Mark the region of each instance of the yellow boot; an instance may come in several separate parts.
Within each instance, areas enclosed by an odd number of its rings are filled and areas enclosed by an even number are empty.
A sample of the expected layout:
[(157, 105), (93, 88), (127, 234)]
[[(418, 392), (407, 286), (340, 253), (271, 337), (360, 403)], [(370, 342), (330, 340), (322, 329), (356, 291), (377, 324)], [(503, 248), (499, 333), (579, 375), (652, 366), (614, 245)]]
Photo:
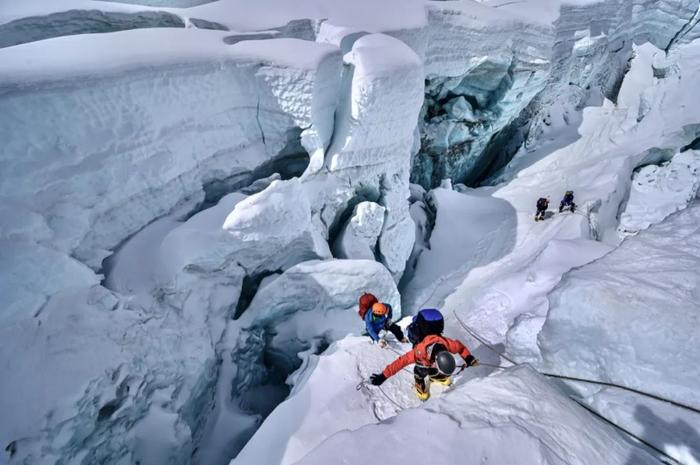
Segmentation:
[(428, 388), (424, 388), (418, 384), (414, 384), (414, 390), (420, 400), (425, 401), (430, 397), (430, 394)]
[(431, 383), (432, 382), (436, 382), (448, 387), (450, 386), (452, 382), (451, 377), (446, 377), (444, 378), (430, 378)]

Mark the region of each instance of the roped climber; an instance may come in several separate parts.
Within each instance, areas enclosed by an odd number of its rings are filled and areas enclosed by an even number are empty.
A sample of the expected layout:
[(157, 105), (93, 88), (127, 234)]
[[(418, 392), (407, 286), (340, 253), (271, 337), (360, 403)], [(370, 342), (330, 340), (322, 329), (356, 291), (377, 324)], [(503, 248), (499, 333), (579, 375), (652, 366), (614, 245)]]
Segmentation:
[(464, 360), (467, 367), (472, 367), (478, 365), (478, 360), (471, 354), (466, 346), (460, 341), (442, 336), (442, 331), (444, 327), (444, 319), (438, 309), (423, 309), (414, 318), (413, 325), (422, 320), (429, 322), (431, 334), (420, 334), (420, 331), (413, 331), (409, 326), (409, 334), (418, 336), (421, 340), (416, 343), (411, 351), (402, 355), (384, 369), (382, 373), (372, 374), (370, 378), (371, 383), (378, 386), (405, 367), (414, 363), (414, 389), (418, 397), (422, 400), (427, 400), (430, 396), (429, 388), (424, 378), (429, 377), (430, 381), (438, 382), (447, 386), (451, 385), (451, 376), (455, 369), (456, 365), (453, 354), (459, 354)]
[(539, 198), (536, 205), (537, 211), (534, 219), (537, 221), (544, 220), (545, 218), (546, 212), (549, 205), (549, 200), (546, 198)]
[(574, 202), (574, 195), (573, 191), (566, 191), (564, 196), (560, 203), (559, 211), (560, 213), (567, 209), (574, 213), (576, 208), (576, 204)]
[(387, 331), (392, 333), (399, 342), (408, 342), (404, 335), (402, 330), (396, 323), (392, 322), (392, 308), (390, 304), (379, 302), (374, 295), (365, 293), (361, 297), (359, 303), (359, 309), (358, 313), (364, 321), (367, 333), (373, 343), (377, 343), (382, 347), (386, 346), (387, 342), (384, 338), (380, 336), (381, 331)]

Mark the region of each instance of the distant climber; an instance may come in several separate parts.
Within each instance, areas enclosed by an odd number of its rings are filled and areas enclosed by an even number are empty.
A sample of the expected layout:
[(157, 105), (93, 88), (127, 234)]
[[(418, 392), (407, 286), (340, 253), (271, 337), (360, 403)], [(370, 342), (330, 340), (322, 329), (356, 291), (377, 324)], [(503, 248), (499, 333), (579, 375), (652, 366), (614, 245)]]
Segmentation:
[(401, 342), (408, 342), (404, 335), (402, 330), (397, 324), (392, 322), (392, 308), (389, 304), (379, 302), (375, 296), (366, 292), (360, 297), (358, 313), (365, 322), (366, 330), (372, 342), (378, 343), (382, 347), (386, 346), (386, 340), (380, 336), (380, 331), (389, 331)]
[(539, 198), (536, 205), (537, 209), (537, 212), (535, 216), (535, 221), (537, 221), (544, 220), (547, 209), (549, 205), (549, 200), (546, 198)]
[(560, 204), (559, 211), (561, 214), (565, 209), (569, 209), (574, 214), (576, 206), (574, 202), (574, 195), (573, 191), (566, 191), (566, 192)]
[(411, 342), (416, 341), (412, 350), (402, 355), (384, 369), (382, 373), (372, 374), (370, 378), (371, 383), (378, 386), (405, 367), (414, 363), (414, 389), (418, 397), (422, 400), (426, 400), (431, 396), (425, 380), (426, 376), (433, 382), (437, 382), (449, 386), (451, 382), (451, 376), (457, 366), (452, 354), (459, 354), (464, 360), (467, 367), (478, 366), (478, 360), (473, 356), (462, 342), (442, 336), (442, 332), (444, 328), (444, 318), (438, 309), (423, 309), (414, 318), (409, 328), (409, 338)]

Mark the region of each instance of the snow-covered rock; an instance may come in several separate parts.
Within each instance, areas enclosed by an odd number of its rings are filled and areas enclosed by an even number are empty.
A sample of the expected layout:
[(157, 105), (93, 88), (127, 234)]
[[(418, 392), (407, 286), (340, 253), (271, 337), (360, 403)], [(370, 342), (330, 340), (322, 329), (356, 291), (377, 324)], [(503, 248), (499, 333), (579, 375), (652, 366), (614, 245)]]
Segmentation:
[(695, 199), (700, 188), (700, 151), (689, 150), (675, 155), (670, 161), (659, 165), (647, 165), (634, 172), (629, 197), (625, 209), (620, 218), (619, 232), (623, 235), (634, 234), (648, 227), (661, 221), (670, 214), (682, 209)]

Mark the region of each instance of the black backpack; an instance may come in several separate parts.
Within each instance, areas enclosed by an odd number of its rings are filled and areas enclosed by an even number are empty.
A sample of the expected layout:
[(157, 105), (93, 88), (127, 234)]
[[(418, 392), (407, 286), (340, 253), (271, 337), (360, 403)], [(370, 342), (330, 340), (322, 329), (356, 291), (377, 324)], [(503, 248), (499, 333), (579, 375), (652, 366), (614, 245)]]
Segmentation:
[(537, 207), (538, 209), (543, 210), (547, 208), (548, 206), (548, 202), (546, 198), (540, 198), (537, 202)]
[(414, 345), (418, 344), (427, 336), (432, 334), (437, 335), (441, 334), (444, 329), (444, 319), (442, 314), (436, 309), (422, 309), (418, 314), (413, 317), (413, 321), (408, 325), (407, 332), (409, 341)]

